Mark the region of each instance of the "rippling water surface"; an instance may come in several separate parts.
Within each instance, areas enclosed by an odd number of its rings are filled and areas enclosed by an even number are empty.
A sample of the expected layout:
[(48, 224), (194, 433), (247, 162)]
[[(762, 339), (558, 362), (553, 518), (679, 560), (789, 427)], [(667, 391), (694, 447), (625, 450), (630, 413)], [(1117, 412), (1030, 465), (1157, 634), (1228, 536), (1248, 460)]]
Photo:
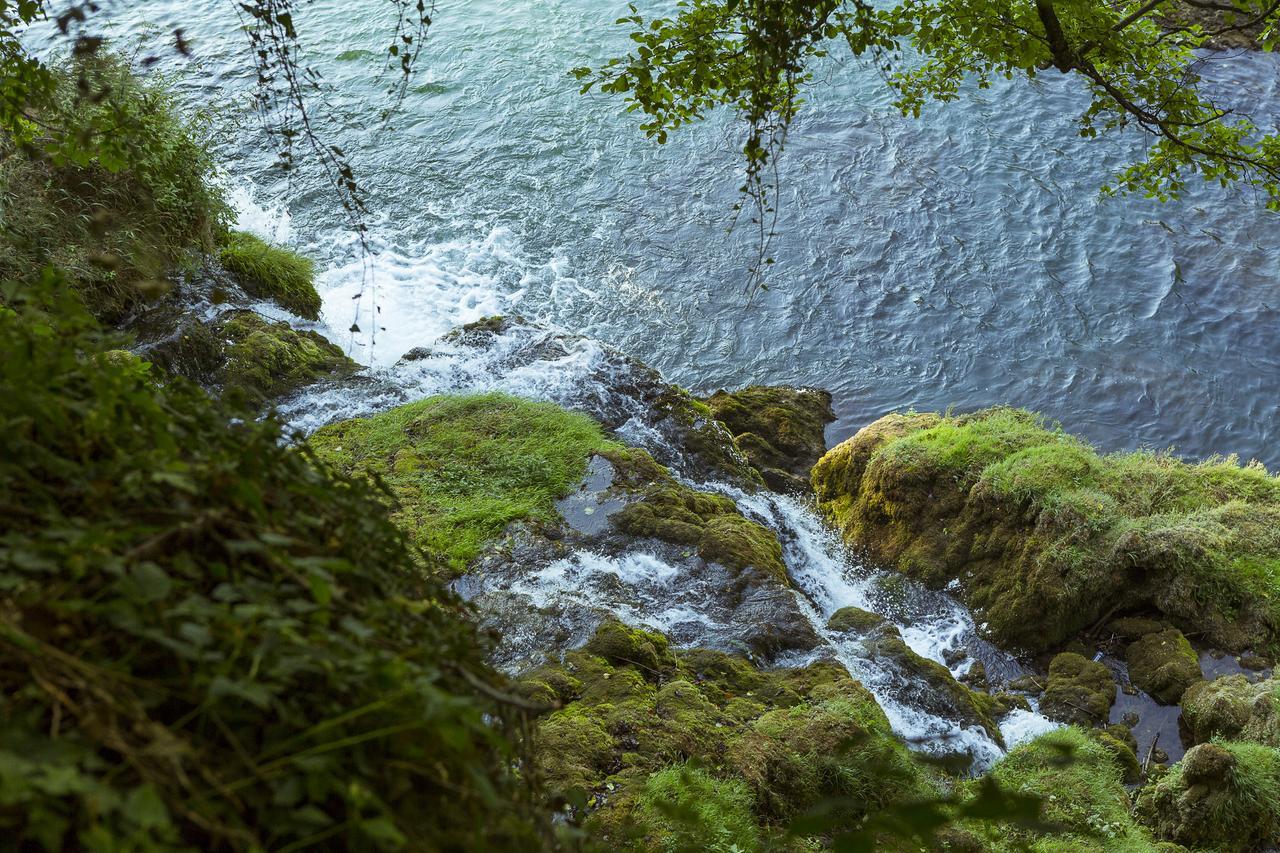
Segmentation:
[[(352, 153), (375, 206), (373, 269), (366, 272), (323, 184), (309, 177), (286, 186), (246, 107), (252, 83), (231, 3), (139, 0), (128, 5), (128, 33), (182, 26), (205, 67), (184, 82), (194, 97), (232, 96), (234, 109), (221, 120), (220, 151), (237, 186), (266, 208), (287, 210), (292, 239), (327, 263), (325, 325), (361, 359), (383, 365), (460, 321), (511, 310), (613, 343), (696, 390), (758, 382), (820, 385), (834, 391), (840, 418), (830, 438), (839, 439), (888, 410), (1017, 404), (1040, 410), (1108, 448), (1172, 445), (1187, 456), (1234, 452), (1275, 465), (1280, 372), (1277, 219), (1249, 194), (1196, 185), (1181, 203), (1098, 199), (1099, 183), (1138, 148), (1136, 139), (1087, 143), (1075, 137), (1070, 118), (1084, 103), (1072, 82), (1051, 78), (972, 93), (915, 121), (898, 117), (873, 70), (833, 61), (793, 135), (783, 169), (783, 206), (770, 289), (749, 299), (744, 290), (751, 235), (726, 232), (738, 182), (730, 123), (725, 116), (675, 135), (664, 149), (647, 143), (616, 99), (579, 96), (565, 70), (619, 52), (626, 40), (612, 23), (626, 5), (602, 0), (441, 2), (423, 66), (390, 130), (380, 133), (376, 116), (389, 80), (375, 75), (388, 31), (384, 3), (322, 0), (302, 6), (298, 20), (311, 60), (328, 78), (332, 138)], [(1273, 55), (1217, 54), (1208, 73), (1267, 124), (1273, 122), (1279, 68)]]

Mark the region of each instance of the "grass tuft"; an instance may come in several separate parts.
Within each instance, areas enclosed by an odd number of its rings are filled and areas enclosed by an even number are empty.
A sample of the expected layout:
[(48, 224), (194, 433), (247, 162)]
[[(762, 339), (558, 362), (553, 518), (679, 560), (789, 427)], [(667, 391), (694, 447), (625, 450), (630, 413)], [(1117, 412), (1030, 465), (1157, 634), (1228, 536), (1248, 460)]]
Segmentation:
[(313, 261), (289, 249), (273, 245), (248, 232), (232, 231), (220, 251), (220, 259), (224, 267), (239, 278), (243, 287), (252, 296), (271, 300), (297, 315), (310, 320), (318, 319), (322, 303), (314, 285), (315, 265)]

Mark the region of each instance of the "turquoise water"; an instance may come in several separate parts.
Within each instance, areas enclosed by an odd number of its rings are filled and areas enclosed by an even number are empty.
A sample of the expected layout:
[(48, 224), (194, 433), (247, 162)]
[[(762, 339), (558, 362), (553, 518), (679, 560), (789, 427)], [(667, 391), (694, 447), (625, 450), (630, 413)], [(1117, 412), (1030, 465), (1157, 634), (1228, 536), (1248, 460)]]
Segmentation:
[[(834, 391), (839, 418), (831, 438), (838, 439), (892, 408), (971, 408), (1003, 402), (1037, 409), (1109, 448), (1172, 445), (1189, 456), (1234, 452), (1279, 466), (1280, 352), (1275, 337), (1280, 311), (1276, 218), (1249, 193), (1196, 185), (1183, 202), (1162, 205), (1137, 198), (1100, 201), (1097, 186), (1141, 144), (1136, 140), (1080, 141), (1068, 117), (1083, 104), (1074, 82), (1047, 78), (968, 95), (913, 122), (895, 114), (875, 72), (856, 63), (832, 63), (795, 130), (782, 168), (782, 208), (770, 289), (749, 298), (745, 288), (752, 235), (726, 232), (739, 183), (731, 122), (724, 116), (678, 134), (662, 149), (645, 141), (616, 99), (579, 96), (566, 69), (605, 58), (626, 43), (612, 23), (626, 4), (599, 0), (441, 2), (421, 71), (389, 131), (376, 122), (390, 78), (378, 78), (376, 66), (388, 33), (384, 3), (325, 0), (303, 5), (297, 19), (311, 60), (327, 77), (328, 134), (351, 154), (375, 207), (372, 261), (363, 264), (325, 186), (313, 174), (285, 181), (246, 107), (253, 82), (231, 4), (140, 0), (117, 8), (123, 35), (182, 26), (201, 64), (183, 83), (193, 101), (217, 98), (232, 105), (220, 120), (219, 152), (257, 227), (276, 230), (324, 261), (325, 329), (367, 363), (386, 364), (453, 325), (488, 313), (519, 312), (616, 345), (696, 390), (760, 382), (820, 385)], [(1248, 110), (1275, 103), (1280, 67), (1272, 55), (1216, 55), (1208, 73)]]

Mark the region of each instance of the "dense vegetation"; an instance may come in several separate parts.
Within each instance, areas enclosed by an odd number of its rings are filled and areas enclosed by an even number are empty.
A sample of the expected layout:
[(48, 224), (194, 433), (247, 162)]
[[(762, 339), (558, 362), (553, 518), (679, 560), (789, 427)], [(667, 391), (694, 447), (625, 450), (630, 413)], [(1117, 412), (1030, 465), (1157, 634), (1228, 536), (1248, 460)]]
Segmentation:
[(387, 517), (385, 498), (372, 484), (336, 477), (305, 448), (283, 447), (277, 424), (238, 417), (183, 380), (159, 378), (99, 329), (64, 285), (53, 279), (39, 287), (6, 288), (0, 327), (0, 629), (0, 835), (51, 849), (292, 848), (324, 843), (356, 848), (532, 846), (539, 831), (512, 771), (511, 708), (492, 702), (494, 675), (484, 662), (485, 645), (453, 596), (418, 570), (413, 550)]

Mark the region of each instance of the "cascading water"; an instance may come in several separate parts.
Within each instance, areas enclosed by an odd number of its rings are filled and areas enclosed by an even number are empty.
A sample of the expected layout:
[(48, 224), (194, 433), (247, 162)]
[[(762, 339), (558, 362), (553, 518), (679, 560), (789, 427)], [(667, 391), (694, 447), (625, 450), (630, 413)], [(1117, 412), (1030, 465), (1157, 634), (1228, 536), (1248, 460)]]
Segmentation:
[[(839, 608), (852, 605), (882, 614), (899, 627), (904, 640), (917, 654), (949, 666), (958, 677), (977, 659), (1002, 682), (1025, 672), (1016, 660), (981, 640), (971, 615), (953, 598), (898, 579), (894, 595), (886, 595), (878, 577), (853, 560), (805, 500), (768, 493), (749, 494), (725, 483), (692, 481), (681, 467), (681, 450), (645, 420), (641, 402), (627, 392), (636, 363), (598, 341), (540, 326), (513, 323), (482, 349), (447, 337), (411, 351), (408, 358), (371, 372), (357, 383), (311, 389), (281, 405), (281, 412), (294, 426), (307, 432), (333, 420), (365, 415), (431, 394), (501, 390), (606, 415), (621, 438), (652, 453), (693, 487), (730, 496), (744, 515), (773, 529), (781, 542), (797, 608), (821, 642), (813, 652), (782, 654), (777, 663), (799, 666), (820, 657), (835, 657), (875, 694), (899, 736), (918, 749), (942, 755), (968, 754), (975, 770), (985, 768), (1003, 752), (982, 728), (963, 724), (938, 711), (919, 685), (880, 665), (857, 641), (826, 629), (827, 619)], [(742, 646), (741, 613), (723, 605), (717, 594), (731, 580), (712, 565), (691, 573), (686, 561), (640, 547), (621, 554), (602, 555), (584, 549), (553, 560), (532, 560), (497, 589), (483, 578), (463, 580), (462, 593), (477, 600), (482, 616), (487, 606), (509, 607), (514, 598), (532, 612), (611, 613), (629, 623), (659, 629), (681, 645)], [(556, 646), (562, 648), (584, 638), (522, 633), (526, 619), (510, 619), (499, 662), (514, 670)], [(1006, 744), (1013, 745), (1055, 725), (1036, 713), (1014, 710), (1001, 724)]]

